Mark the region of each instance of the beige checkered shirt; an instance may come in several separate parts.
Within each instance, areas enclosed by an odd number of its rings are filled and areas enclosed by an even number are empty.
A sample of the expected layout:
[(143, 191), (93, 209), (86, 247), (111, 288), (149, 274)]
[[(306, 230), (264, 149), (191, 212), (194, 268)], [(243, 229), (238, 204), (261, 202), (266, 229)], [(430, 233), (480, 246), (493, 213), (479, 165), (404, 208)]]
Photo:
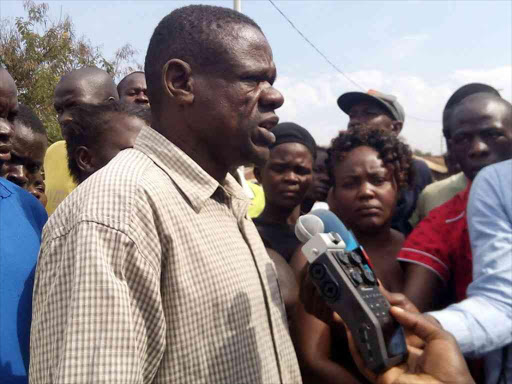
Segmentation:
[(139, 136), (135, 148), (123, 151), (104, 168), (89, 178), (60, 205), (45, 227), (34, 289), (31, 343), (30, 383), (94, 383), (217, 383), (222, 384), (301, 383), (300, 373), (288, 329), (275, 271), (253, 224), (246, 214), (248, 203), (237, 183), (230, 175), (221, 186), (184, 153), (155, 131), (146, 127)]

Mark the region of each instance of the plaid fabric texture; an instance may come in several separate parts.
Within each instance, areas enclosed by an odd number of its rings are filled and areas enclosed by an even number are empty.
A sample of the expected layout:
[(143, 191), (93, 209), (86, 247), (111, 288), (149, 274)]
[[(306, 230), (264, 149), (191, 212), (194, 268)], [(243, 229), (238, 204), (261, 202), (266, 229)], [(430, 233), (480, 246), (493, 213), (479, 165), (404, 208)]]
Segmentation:
[(144, 127), (134, 148), (123, 151), (105, 167), (90, 177), (65, 200), (51, 217), (44, 231), (34, 290), (31, 344), (30, 384), (117, 383), (217, 383), (222, 384), (301, 383), (300, 373), (290, 337), (274, 267), (253, 224), (246, 214), (249, 203), (230, 174), (222, 186), (185, 154), (154, 130)]

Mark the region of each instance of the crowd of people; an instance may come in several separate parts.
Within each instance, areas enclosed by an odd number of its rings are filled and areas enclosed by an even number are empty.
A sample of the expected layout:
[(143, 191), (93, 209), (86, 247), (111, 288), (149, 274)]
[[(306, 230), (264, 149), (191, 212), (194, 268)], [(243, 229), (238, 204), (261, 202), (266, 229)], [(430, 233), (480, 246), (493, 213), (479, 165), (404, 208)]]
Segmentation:
[[(309, 130), (295, 122), (280, 122), (275, 112), (285, 100), (273, 84), (277, 76), (272, 51), (261, 28), (249, 17), (227, 8), (197, 5), (179, 8), (163, 18), (151, 36), (143, 72), (133, 72), (116, 84), (108, 73), (96, 67), (81, 67), (63, 76), (54, 90), (54, 105), (64, 140), (48, 145), (45, 127), (31, 108), (18, 102), (16, 82), (5, 68), (0, 70), (0, 383), (271, 383), (403, 383), (512, 384), (512, 105), (488, 84), (470, 83), (453, 92), (442, 114), (448, 157), (461, 171), (435, 183), (426, 163), (416, 157), (401, 136), (407, 115), (395, 96), (372, 90), (343, 93), (336, 102), (349, 121), (327, 147), (318, 146)], [(406, 362), (377, 374), (366, 369), (340, 314), (333, 313), (315, 290), (307, 273), (308, 263), (293, 229), (300, 216), (320, 208), (332, 210), (353, 233), (369, 256), (383, 292), (391, 304), (391, 313), (405, 329), (409, 354)], [(254, 180), (245, 170), (253, 168)]]

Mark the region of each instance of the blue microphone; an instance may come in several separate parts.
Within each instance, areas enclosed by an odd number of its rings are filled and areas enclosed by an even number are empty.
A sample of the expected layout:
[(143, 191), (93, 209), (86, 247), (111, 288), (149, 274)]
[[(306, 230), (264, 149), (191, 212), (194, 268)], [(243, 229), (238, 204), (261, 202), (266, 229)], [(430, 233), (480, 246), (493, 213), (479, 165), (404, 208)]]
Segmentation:
[(360, 247), (360, 246), (352, 232), (348, 230), (341, 220), (332, 212), (328, 210), (322, 209), (318, 209), (308, 213), (317, 217), (321, 220), (324, 225), (323, 232), (328, 233), (333, 232), (338, 233), (345, 243), (347, 251), (353, 251)]

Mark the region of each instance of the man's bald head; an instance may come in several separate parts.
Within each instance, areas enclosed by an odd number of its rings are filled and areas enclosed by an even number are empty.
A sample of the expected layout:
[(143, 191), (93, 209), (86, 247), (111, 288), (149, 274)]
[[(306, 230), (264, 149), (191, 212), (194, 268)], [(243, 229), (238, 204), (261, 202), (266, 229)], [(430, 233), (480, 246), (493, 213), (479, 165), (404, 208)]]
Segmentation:
[(145, 107), (149, 107), (149, 100), (147, 96), (147, 88), (145, 76), (144, 72), (140, 71), (136, 71), (131, 73), (123, 78), (119, 83), (117, 87), (117, 90), (119, 94), (120, 101), (127, 103), (136, 104)]
[(95, 67), (85, 67), (70, 72), (62, 77), (56, 87), (54, 97), (54, 106), (58, 116), (59, 122), (62, 126), (63, 119), (66, 119), (70, 116), (65, 112), (72, 106), (83, 104), (91, 104), (95, 105), (111, 101), (119, 100), (117, 89), (112, 77), (105, 71)]
[(2, 93), (10, 96), (14, 96), (17, 97), (17, 88), (14, 80), (8, 71), (4, 68), (0, 67), (0, 88), (2, 91)]

